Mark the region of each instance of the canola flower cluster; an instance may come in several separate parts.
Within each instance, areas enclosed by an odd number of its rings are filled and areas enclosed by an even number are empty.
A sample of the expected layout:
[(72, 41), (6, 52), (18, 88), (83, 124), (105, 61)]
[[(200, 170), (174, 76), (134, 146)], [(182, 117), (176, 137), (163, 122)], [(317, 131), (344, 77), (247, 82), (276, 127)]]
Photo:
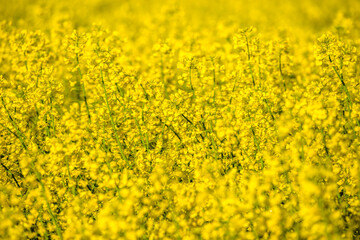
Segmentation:
[(0, 239), (360, 239), (360, 226), (360, 5), (357, 1), (267, 1), (154, 1), (150, 4), (145, 1), (39, 1), (20, 0), (16, 2), (0, 1), (0, 143)]

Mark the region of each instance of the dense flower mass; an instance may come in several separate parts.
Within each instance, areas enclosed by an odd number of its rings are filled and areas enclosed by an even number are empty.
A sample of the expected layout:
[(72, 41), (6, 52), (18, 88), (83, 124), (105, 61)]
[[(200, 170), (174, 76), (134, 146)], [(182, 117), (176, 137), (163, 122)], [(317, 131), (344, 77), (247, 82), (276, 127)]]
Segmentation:
[(355, 0), (339, 1), (335, 0), (271, 1), (264, 0), (242, 1), (229, 0), (135, 1), (92, 0), (88, 1), (21, 0), (0, 2), (0, 239), (360, 239), (360, 2)]

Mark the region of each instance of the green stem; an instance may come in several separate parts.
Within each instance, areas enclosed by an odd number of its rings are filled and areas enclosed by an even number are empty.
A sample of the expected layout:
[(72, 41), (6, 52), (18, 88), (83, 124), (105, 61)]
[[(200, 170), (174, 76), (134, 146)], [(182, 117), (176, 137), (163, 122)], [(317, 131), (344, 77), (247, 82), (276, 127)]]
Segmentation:
[(272, 120), (275, 120), (275, 118), (268, 103), (268, 100), (266, 99), (264, 99), (264, 101), (268, 110), (269, 114), (270, 113)]
[[(27, 147), (23, 139), (23, 137), (25, 137), (24, 133), (23, 135), (22, 133), (19, 129), (17, 125), (10, 114), (7, 108), (6, 107), (3, 97), (1, 97), (2, 103), (12, 124), (15, 129), (17, 134), (15, 134), (16, 136), (20, 141), (24, 149), (27, 150)], [(11, 129), (6, 128), (11, 132), (13, 132), (9, 130)]]
[(110, 116), (111, 123), (115, 136), (116, 140), (120, 150), (120, 154), (123, 160), (125, 160), (125, 161), (129, 168), (130, 166), (128, 160), (124, 154), (123, 149), (123, 147), (121, 143), (120, 142), (116, 128), (114, 122), (111, 112), (111, 110), (108, 102), (108, 98), (104, 81), (103, 74), (102, 70), (100, 70), (102, 84), (104, 92), (106, 105), (109, 113), (109, 118)]
[(189, 73), (189, 79), (190, 85), (193, 95), (194, 97), (195, 95), (195, 93), (194, 88), (192, 82), (192, 59), (190, 60)]
[(255, 81), (253, 72), (251, 63), (250, 61), (251, 57), (250, 53), (249, 42), (247, 36), (245, 35), (246, 42), (247, 46), (248, 62), (249, 67), (252, 80), (253, 85), (255, 88)]
[(282, 69), (282, 64), (281, 57), (282, 55), (280, 50), (279, 55), (279, 69), (282, 81), (283, 81), (283, 85), (284, 85), (286, 91), (286, 84), (284, 80), (284, 77)]
[(8, 175), (9, 173), (15, 182), (17, 187), (20, 188), (20, 186), (16, 178), (15, 177), (15, 176), (2, 162), (1, 165), (8, 173)]
[[(83, 77), (81, 70), (80, 71), (79, 55), (80, 54), (76, 53), (76, 62), (78, 69), (78, 73), (80, 77), (79, 82), (78, 80), (79, 88), (80, 86), (84, 97), (84, 100), (86, 107), (88, 118), (89, 123), (91, 123), (91, 117), (89, 107), (88, 105), (86, 92), (85, 88), (84, 83), (81, 82), (81, 80)], [(78, 37), (76, 41), (76, 45), (78, 48)]]
[[(345, 93), (346, 93), (348, 102), (349, 104), (349, 113), (351, 113), (351, 109), (352, 103), (351, 99), (350, 94), (346, 85), (344, 81), (343, 76), (339, 74), (339, 73), (335, 67), (336, 66), (332, 66), (333, 69), (336, 74), (341, 82), (343, 88)], [(330, 56), (329, 57), (330, 63), (334, 63), (333, 62)]]
[(33, 171), (34, 171), (38, 181), (40, 183), (42, 194), (46, 203), (47, 209), (56, 228), (57, 235), (59, 236), (60, 240), (64, 239), (63, 238), (60, 226), (59, 225), (58, 221), (56, 217), (53, 213), (51, 209), (51, 207), (48, 199), (46, 195), (45, 187), (42, 181), (42, 179), (40, 173), (37, 171), (36, 170), (34, 163), (35, 162), (30, 163), (32, 164)]

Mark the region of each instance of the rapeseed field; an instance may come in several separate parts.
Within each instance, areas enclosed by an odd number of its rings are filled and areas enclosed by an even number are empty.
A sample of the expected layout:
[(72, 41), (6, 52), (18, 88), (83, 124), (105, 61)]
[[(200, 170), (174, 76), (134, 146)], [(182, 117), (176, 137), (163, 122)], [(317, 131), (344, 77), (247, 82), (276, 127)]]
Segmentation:
[(360, 2), (356, 0), (251, 0), (184, 0), (176, 1), (154, 0), (85, 0), (0, 0), (0, 239), (315, 239), (360, 239)]

